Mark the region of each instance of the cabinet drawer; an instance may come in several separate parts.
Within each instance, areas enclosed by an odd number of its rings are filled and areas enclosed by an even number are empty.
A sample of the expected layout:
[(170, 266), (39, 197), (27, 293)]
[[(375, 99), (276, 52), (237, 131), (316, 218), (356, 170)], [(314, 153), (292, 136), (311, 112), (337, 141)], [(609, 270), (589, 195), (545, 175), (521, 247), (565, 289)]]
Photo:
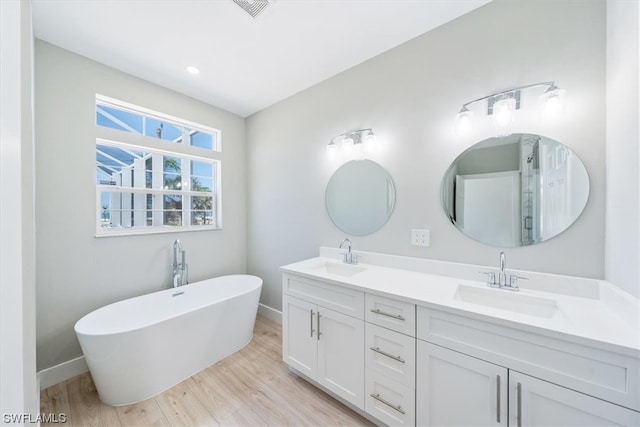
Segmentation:
[(558, 334), (558, 338), (536, 334), (484, 321), (477, 318), (455, 315), (418, 306), (417, 313), (417, 335), (419, 339), (458, 351), (515, 370), (529, 374), (533, 376), (637, 411), (640, 410), (640, 359), (625, 355), (567, 341)]
[(371, 370), (382, 374), (408, 387), (415, 388), (415, 338), (368, 323), (365, 323), (365, 367)]
[(365, 411), (372, 416), (388, 425), (412, 426), (415, 425), (415, 390), (390, 379), (384, 375), (378, 373), (370, 369), (366, 369), (365, 376)]
[(365, 296), (365, 317), (366, 321), (407, 335), (415, 337), (415, 305), (393, 299), (367, 293)]
[(293, 296), (304, 300), (356, 318), (363, 319), (364, 303), (364, 292), (330, 284), (306, 278), (285, 274), (283, 277), (283, 294)]

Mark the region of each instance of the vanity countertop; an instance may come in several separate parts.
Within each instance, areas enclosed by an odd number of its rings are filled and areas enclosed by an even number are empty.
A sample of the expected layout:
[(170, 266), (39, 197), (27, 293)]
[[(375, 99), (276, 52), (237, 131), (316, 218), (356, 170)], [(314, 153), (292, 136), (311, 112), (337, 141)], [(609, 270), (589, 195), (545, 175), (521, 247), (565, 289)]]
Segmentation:
[(357, 289), (371, 293), (403, 300), (425, 307), (448, 312), (526, 331), (640, 358), (640, 320), (637, 300), (619, 291), (609, 282), (590, 280), (597, 285), (596, 291), (591, 294), (578, 291), (573, 295), (569, 292), (560, 293), (541, 291), (521, 282), (519, 292), (490, 288), (483, 282), (393, 267), (362, 263), (356, 265), (346, 264), (337, 258), (321, 256), (280, 267), (283, 272)]

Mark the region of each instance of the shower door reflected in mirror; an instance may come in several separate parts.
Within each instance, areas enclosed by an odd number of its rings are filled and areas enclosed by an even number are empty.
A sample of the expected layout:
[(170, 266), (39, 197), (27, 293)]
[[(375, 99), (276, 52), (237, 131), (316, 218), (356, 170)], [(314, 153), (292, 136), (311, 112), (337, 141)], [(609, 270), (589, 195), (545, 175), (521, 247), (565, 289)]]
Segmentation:
[(450, 166), (443, 179), (441, 191), (443, 209), (453, 224), (466, 235), (480, 242), (499, 247), (512, 247), (530, 245), (547, 240), (563, 232), (579, 217), (587, 202), (589, 191), (589, 179), (585, 167), (577, 156), (565, 145), (546, 137), (529, 134), (513, 134), (508, 136), (492, 138), (477, 143), (461, 154)]

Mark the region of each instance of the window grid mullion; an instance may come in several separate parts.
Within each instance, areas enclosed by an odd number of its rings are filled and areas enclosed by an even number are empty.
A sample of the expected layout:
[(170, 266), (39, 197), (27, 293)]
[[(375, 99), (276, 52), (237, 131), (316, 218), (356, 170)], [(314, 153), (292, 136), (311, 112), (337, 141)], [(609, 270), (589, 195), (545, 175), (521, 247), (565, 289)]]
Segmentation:
[[(145, 234), (152, 229), (164, 230), (185, 228), (190, 231), (203, 225), (203, 229), (219, 228), (219, 202), (218, 187), (220, 159), (211, 155), (220, 152), (220, 131), (200, 126), (178, 119), (165, 118), (161, 113), (157, 115), (115, 102), (104, 102), (97, 94), (96, 99), (96, 113), (100, 113), (103, 104), (115, 111), (127, 112), (141, 118), (142, 133), (127, 131), (109, 129), (105, 134), (109, 139), (96, 138), (96, 152), (109, 159), (103, 166), (96, 157), (97, 172), (96, 184), (97, 236), (137, 234), (136, 229)], [(165, 138), (162, 147), (155, 148), (149, 138), (148, 132), (147, 125), (155, 126), (156, 121), (178, 128), (182, 136), (174, 139), (175, 151), (166, 145), (170, 140)], [(211, 137), (211, 148), (206, 148), (207, 140), (194, 141), (194, 149), (205, 149), (201, 156), (191, 149), (191, 133), (202, 133)], [(177, 158), (179, 167), (165, 171), (165, 156)], [(171, 196), (175, 202), (165, 205), (166, 196)], [(204, 165), (199, 162), (211, 163), (211, 175)], [(121, 140), (114, 135), (120, 132), (124, 135)], [(171, 177), (165, 183), (165, 172)], [(119, 165), (115, 167), (108, 166), (114, 162)], [(211, 191), (194, 191), (194, 189), (205, 189)], [(167, 217), (167, 212), (177, 212)], [(165, 223), (166, 219), (175, 225)]]

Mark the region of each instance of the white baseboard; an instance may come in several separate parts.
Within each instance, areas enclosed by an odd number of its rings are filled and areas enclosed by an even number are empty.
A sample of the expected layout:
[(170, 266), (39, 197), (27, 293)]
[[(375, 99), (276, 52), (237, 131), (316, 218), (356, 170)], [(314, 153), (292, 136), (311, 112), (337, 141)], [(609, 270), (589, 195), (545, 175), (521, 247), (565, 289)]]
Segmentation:
[(282, 324), (282, 312), (260, 303), (258, 309), (258, 313), (280, 324)]
[(88, 371), (88, 367), (85, 360), (84, 355), (38, 372), (38, 379), (41, 391), (42, 390)]

